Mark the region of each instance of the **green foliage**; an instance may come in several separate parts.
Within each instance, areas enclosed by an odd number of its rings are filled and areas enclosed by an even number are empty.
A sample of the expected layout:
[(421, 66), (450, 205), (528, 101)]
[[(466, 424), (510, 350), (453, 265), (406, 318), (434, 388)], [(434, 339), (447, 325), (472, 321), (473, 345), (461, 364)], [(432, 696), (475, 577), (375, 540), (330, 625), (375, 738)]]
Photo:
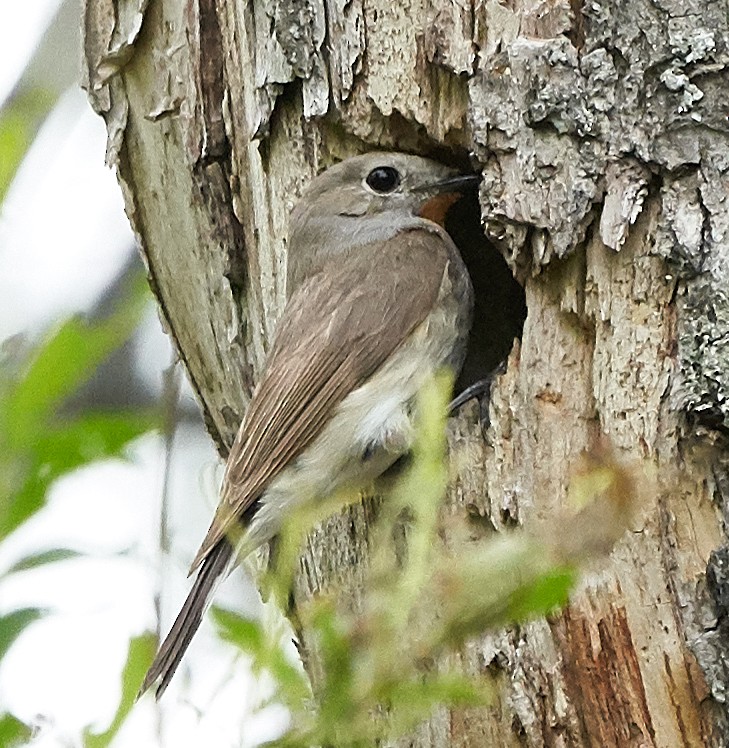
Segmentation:
[(34, 136), (37, 128), (53, 102), (53, 97), (46, 93), (37, 89), (33, 89), (13, 99), (0, 113), (0, 204), (4, 198), (6, 191)]
[[(43, 615), (43, 611), (35, 608), (25, 608), (8, 613), (0, 617), (0, 662), (13, 643), (23, 631), (27, 627)], [(25, 742), (29, 738), (31, 733), (30, 728), (12, 715), (8, 714), (0, 714), (0, 746), (10, 748)]]
[(87, 381), (101, 362), (114, 350), (127, 340), (137, 325), (146, 298), (141, 283), (137, 283), (127, 300), (107, 319), (93, 323), (76, 317), (64, 323), (45, 341), (18, 361), (6, 356), (0, 380), (0, 537), (8, 535), (43, 505), (49, 485), (60, 476), (95, 460), (122, 455), (129, 442), (153, 428), (158, 420), (153, 412), (87, 412), (71, 417), (62, 415), (62, 404)]
[(272, 638), (259, 622), (245, 619), (230, 611), (214, 606), (211, 612), (221, 638), (234, 644), (251, 655), (255, 673), (269, 672), (277, 683), (286, 690), (286, 703), (298, 710), (304, 707), (310, 695), (310, 690), (305, 676), (301, 668), (290, 662), (278, 641)]
[(19, 746), (29, 740), (31, 736), (31, 729), (12, 715), (6, 714), (0, 716), (0, 745), (4, 748), (14, 748), (14, 746)]
[(0, 618), (0, 660), (4, 657), (9, 648), (26, 627), (41, 617), (42, 611), (32, 608), (27, 608), (14, 611), (1, 617)]
[[(140, 277), (114, 313), (105, 319), (91, 322), (78, 318), (68, 320), (39, 344), (13, 356), (13, 340), (5, 344), (0, 370), (0, 541), (15, 530), (44, 505), (49, 487), (55, 480), (77, 468), (108, 457), (123, 457), (129, 443), (156, 426), (160, 418), (152, 411), (105, 412), (89, 411), (72, 414), (64, 412), (65, 404), (93, 374), (99, 364), (128, 339), (137, 326), (148, 295)], [(99, 748), (109, 744), (133, 705), (136, 688), (154, 648), (153, 637), (147, 636), (131, 642), (127, 664), (123, 677), (122, 697), (113, 723), (103, 735), (86, 735), (86, 745)], [(24, 608), (0, 617), (0, 660), (23, 630), (43, 615), (44, 611)], [(72, 549), (58, 548), (33, 553), (18, 562), (5, 572), (5, 576), (80, 555)], [(1, 715), (0, 720), (0, 745), (7, 746), (28, 740), (29, 730), (12, 715)]]
[[(439, 511), (447, 486), (445, 418), (450, 382), (442, 379), (424, 388), (419, 403), (420, 422), (411, 468), (383, 503), (372, 543), (373, 554), (357, 611), (341, 611), (332, 592), (296, 607), (307, 651), (314, 652), (313, 697), (309, 697), (301, 672), (285, 658), (277, 641), (258, 624), (219, 609), (213, 614), (221, 634), (251, 656), (256, 670), (269, 672), (275, 684), (274, 700), (285, 704), (291, 712), (291, 729), (269, 745), (279, 748), (303, 748), (316, 745), (369, 746), (407, 734), (441, 705), (463, 708), (487, 703), (491, 691), (489, 681), (448, 671), (443, 665), (445, 655), (476, 633), (550, 613), (566, 603), (583, 561), (607, 550), (623, 531), (634, 488), (627, 473), (606, 454), (596, 456), (588, 470), (574, 480), (581, 508), (576, 514), (557, 518), (538, 533), (516, 531), (487, 540), (471, 540), (465, 527), (456, 557), (441, 541)], [(283, 529), (274, 577), (266, 583), (278, 600), (287, 600), (302, 536), (318, 513), (304, 510)], [(404, 522), (407, 540), (405, 553), (394, 553), (392, 540)]]
[(65, 548), (58, 548), (41, 551), (27, 556), (14, 564), (7, 570), (6, 575), (22, 571), (34, 569), (50, 563), (77, 558), (82, 555), (77, 551)]
[(93, 734), (88, 730), (84, 736), (84, 748), (107, 748), (111, 743), (120, 730), (136, 701), (138, 686), (144, 676), (148, 664), (154, 655), (157, 644), (156, 636), (150, 634), (146, 634), (131, 640), (127, 659), (121, 678), (121, 696), (116, 713), (108, 729), (101, 734)]

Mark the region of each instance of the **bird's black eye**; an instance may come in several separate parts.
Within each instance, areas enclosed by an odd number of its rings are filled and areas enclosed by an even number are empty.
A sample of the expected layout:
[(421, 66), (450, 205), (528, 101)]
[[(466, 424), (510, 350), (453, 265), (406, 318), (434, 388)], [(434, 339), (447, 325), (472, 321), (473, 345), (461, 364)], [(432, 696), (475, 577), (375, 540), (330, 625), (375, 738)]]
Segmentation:
[(372, 170), (366, 178), (366, 184), (374, 191), (380, 193), (389, 193), (395, 190), (399, 186), (401, 179), (399, 172), (395, 168), (388, 166), (380, 166)]

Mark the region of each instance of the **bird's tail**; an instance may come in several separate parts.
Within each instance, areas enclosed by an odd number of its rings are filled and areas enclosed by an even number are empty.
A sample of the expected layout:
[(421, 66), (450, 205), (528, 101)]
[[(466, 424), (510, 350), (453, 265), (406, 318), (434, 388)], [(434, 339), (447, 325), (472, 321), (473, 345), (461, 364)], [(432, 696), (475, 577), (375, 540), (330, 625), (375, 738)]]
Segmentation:
[(202, 565), (196, 579), (170, 631), (164, 640), (140, 687), (139, 696), (146, 692), (155, 681), (160, 680), (156, 693), (156, 699), (160, 698), (166, 689), (199, 626), (217, 585), (226, 575), (233, 552), (232, 546), (224, 538), (213, 548)]

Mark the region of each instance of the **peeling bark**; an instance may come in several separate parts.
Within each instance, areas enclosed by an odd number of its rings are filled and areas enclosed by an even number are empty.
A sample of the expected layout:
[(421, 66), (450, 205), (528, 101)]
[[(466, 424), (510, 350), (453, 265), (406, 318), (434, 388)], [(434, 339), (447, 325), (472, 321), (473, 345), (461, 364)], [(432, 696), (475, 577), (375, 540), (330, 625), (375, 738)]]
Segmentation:
[[(86, 0), (84, 22), (86, 84), (92, 104), (108, 123), (108, 162), (116, 167), (162, 316), (197, 391), (209, 428), (223, 454), (233, 437), (284, 301), (286, 222), (295, 197), (315, 172), (340, 158), (375, 147), (404, 149), (465, 165), (469, 154), (485, 173), (480, 198), (484, 232), (525, 287), (528, 312), (522, 336), (493, 392), (488, 443), (483, 440), (474, 407), (451, 425), (451, 447), (469, 456), (444, 512), (479, 512), (499, 530), (547, 515), (564, 502), (568, 473), (579, 453), (605, 433), (626, 457), (644, 458), (655, 467), (657, 489), (641, 522), (616, 548), (608, 565), (589, 575), (564, 614), (475, 640), (448, 658), (453, 666), (492, 677), (500, 694), (486, 710), (440, 710), (402, 746), (724, 746), (729, 740), (728, 441), (729, 422), (729, 3), (725, 0), (407, 0), (397, 3), (374, 0)], [(367, 554), (369, 513), (358, 505), (329, 520), (309, 538), (296, 591), (301, 600), (336, 580), (355, 595)], [(489, 319), (475, 338), (476, 349), (494, 325)], [(507, 324), (501, 338), (507, 348), (513, 332)], [(488, 281), (479, 291), (483, 301), (490, 296)]]

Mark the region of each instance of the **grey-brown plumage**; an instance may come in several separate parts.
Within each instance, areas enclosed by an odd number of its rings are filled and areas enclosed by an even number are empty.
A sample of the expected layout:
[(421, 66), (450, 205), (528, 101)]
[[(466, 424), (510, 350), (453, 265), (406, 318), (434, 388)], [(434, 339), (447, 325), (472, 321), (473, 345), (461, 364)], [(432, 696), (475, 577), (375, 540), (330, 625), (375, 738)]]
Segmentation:
[[(141, 686), (142, 692), (159, 679), (158, 698), (165, 689), (198, 626), (216, 584), (238, 560), (277, 534), (287, 510), (294, 505), (326, 497), (346, 486), (367, 485), (409, 449), (412, 437), (412, 402), (425, 378), (443, 366), (461, 367), (473, 303), (470, 280), (455, 245), (435, 220), (445, 208), (437, 202), (461, 186), (450, 169), (427, 160), (402, 154), (369, 154), (340, 163), (314, 180), (292, 216), (289, 240), (289, 287), (293, 292), (277, 329), (267, 365), (230, 452), (219, 505), (208, 532), (191, 566), (199, 572), (192, 589)], [(395, 172), (397, 185), (385, 192)]]

